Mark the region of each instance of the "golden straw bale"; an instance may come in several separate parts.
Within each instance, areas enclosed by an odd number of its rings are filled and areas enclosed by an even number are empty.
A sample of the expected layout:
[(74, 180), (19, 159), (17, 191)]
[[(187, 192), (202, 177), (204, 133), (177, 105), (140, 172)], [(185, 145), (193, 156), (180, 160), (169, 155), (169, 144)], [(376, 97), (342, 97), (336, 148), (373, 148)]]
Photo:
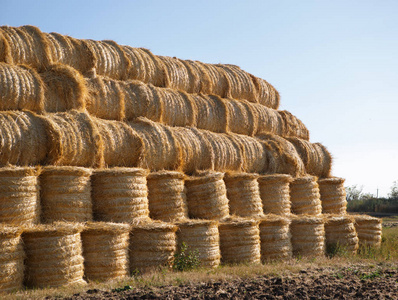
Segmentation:
[(98, 169), (94, 171), (91, 178), (92, 186), (92, 197), (94, 217), (95, 221), (101, 221), (123, 223), (131, 223), (138, 219), (144, 219), (149, 217), (147, 181), (146, 178), (148, 171), (143, 169), (135, 168), (111, 168), (109, 169)]
[(336, 214), (345, 214), (347, 206), (346, 195), (344, 184), (345, 179), (341, 178), (334, 177), (328, 178), (318, 180), (318, 182), (320, 193), (320, 197), (322, 204), (322, 209), (323, 213)]
[(204, 63), (197, 61), (195, 61), (197, 65), (199, 65), (204, 72), (207, 76), (208, 77), (211, 84), (210, 85), (211, 90), (205, 92), (207, 93), (205, 94), (213, 94), (223, 98), (227, 97), (230, 88), (230, 84), (231, 84), (228, 80), (228, 76), (227, 76), (225, 71), (221, 68), (217, 67), (217, 65), (210, 64)]
[(262, 201), (264, 213), (269, 214), (274, 214), (288, 217), (290, 216), (291, 210), (290, 194), (289, 183), (293, 180), (292, 176), (285, 174), (275, 174), (273, 175), (263, 175), (258, 178), (259, 188), (260, 194)]
[(83, 250), (84, 264), (84, 269), (85, 277), (89, 280), (98, 281), (117, 280), (128, 276), (130, 272), (129, 265), (129, 256), (128, 252), (129, 246), (129, 237), (130, 225), (119, 223), (89, 222), (85, 224), (84, 229), (81, 234)]
[(325, 233), (326, 243), (327, 247), (341, 247), (347, 252), (352, 254), (356, 254), (358, 247), (358, 239), (356, 231), (354, 224), (354, 220), (352, 216), (346, 215), (335, 215), (329, 214), (325, 216)]
[(291, 221), (287, 218), (282, 216), (271, 215), (267, 215), (261, 219), (259, 226), (260, 233), (261, 249), (261, 257), (262, 261), (266, 261), (278, 259), (284, 260), (292, 257), (292, 247), (291, 240), (290, 225)]
[(131, 65), (130, 70), (128, 75), (128, 79), (131, 79), (140, 81), (145, 82), (149, 82), (149, 70), (147, 62), (144, 59), (142, 53), (141, 55), (142, 50), (141, 49), (123, 45), (124, 46), (121, 46), (124, 51), (126, 56), (129, 60)]
[(208, 94), (211, 92), (211, 83), (209, 78), (207, 74), (201, 65), (194, 61), (188, 60), (180, 60), (184, 65), (188, 72), (189, 80), (189, 84), (188, 88), (185, 92), (191, 93), (195, 93), (195, 94), (199, 93)]
[(89, 40), (85, 40), (90, 48), (96, 59), (96, 74), (119, 80), (126, 80), (130, 71), (131, 63), (129, 59), (125, 53), (122, 47), (115, 42), (108, 40), (101, 41)]
[(49, 136), (50, 149), (47, 154), (47, 164), (58, 165), (64, 165), (90, 167), (102, 165), (103, 154), (102, 141), (97, 128), (89, 114), (73, 110), (68, 112), (49, 114), (42, 117), (45, 121), (46, 131)]
[(227, 132), (228, 128), (228, 113), (226, 101), (221, 98), (217, 96), (213, 95), (191, 94), (191, 98), (195, 105), (197, 110), (196, 122), (195, 127), (202, 129), (208, 130), (214, 132)]
[(128, 122), (129, 126), (141, 137), (144, 143), (144, 151), (141, 162), (137, 166), (149, 169), (153, 171), (166, 169), (167, 170), (178, 170), (181, 165), (181, 151), (173, 134), (173, 130), (167, 126), (151, 121), (145, 118), (139, 118), (134, 122)]
[(280, 102), (280, 96), (277, 90), (270, 84), (265, 80), (254, 76), (250, 75), (252, 79), (254, 86), (255, 86), (258, 102), (259, 103), (267, 107), (275, 109), (278, 109)]
[(1, 26), (0, 28), (2, 29), (4, 38), (7, 40), (12, 58), (13, 64), (24, 64), (41, 71), (45, 70), (52, 62), (52, 59), (48, 41), (43, 33), (36, 27), (29, 25), (17, 27)]
[(137, 166), (143, 152), (144, 142), (133, 129), (124, 122), (99, 119), (100, 118), (92, 118), (93, 121), (97, 128), (103, 143), (103, 162), (106, 167), (116, 166), (133, 167)]
[(24, 269), (24, 262), (25, 254), (21, 237), (22, 231), (22, 227), (17, 227), (1, 224), (0, 227), (0, 295), (5, 293), (17, 291), (23, 289)]
[(45, 125), (42, 118), (35, 114), (28, 111), (8, 111), (4, 112), (0, 112), (0, 166), (13, 165), (19, 165), (23, 166), (30, 165), (36, 165), (42, 163), (46, 158), (48, 151), (48, 136)]
[(157, 56), (158, 59), (164, 64), (165, 68), (166, 75), (168, 80), (168, 87), (169, 87), (175, 90), (184, 91), (190, 91), (191, 84), (190, 79), (189, 72), (183, 63), (180, 59), (166, 56)]
[(291, 137), (293, 138), (287, 138), (295, 147), (303, 162), (307, 173), (321, 178), (326, 178), (330, 177), (332, 162), (332, 156), (324, 146), (319, 143), (311, 143), (305, 140), (297, 138)]
[(210, 220), (187, 220), (178, 223), (177, 238), (178, 247), (181, 248), (183, 242), (187, 245), (189, 251), (193, 251), (196, 252), (200, 261), (200, 266), (210, 268), (215, 268), (219, 266), (221, 257), (220, 252), (218, 222)]
[(9, 45), (4, 33), (2, 27), (0, 27), (0, 62), (4, 62), (10, 64), (12, 64), (13, 58), (12, 60), (10, 45)]
[(85, 76), (92, 77), (95, 75), (96, 58), (94, 54), (85, 40), (81, 40), (65, 35), (53, 32), (51, 33), (45, 33), (45, 36), (48, 42), (51, 55), (54, 63), (61, 63), (72, 67), (80, 72)]
[(259, 186), (257, 180), (259, 174), (249, 173), (235, 173), (227, 172), (224, 177), (224, 181), (226, 186), (227, 192), (227, 197), (229, 201), (229, 206), (230, 214), (243, 217), (261, 217), (263, 214), (263, 209), (262, 202), (260, 197)]
[(380, 247), (382, 238), (382, 219), (377, 218), (365, 215), (354, 215), (355, 227), (359, 241), (359, 246), (367, 246)]
[(148, 197), (150, 217), (155, 220), (159, 220), (169, 222), (182, 220), (188, 217), (188, 214), (184, 181), (184, 173), (173, 171), (160, 171), (151, 173), (147, 177)]
[(277, 111), (281, 117), (282, 119), (283, 127), (282, 125), (283, 131), (281, 135), (281, 136), (286, 137), (297, 137), (303, 139), (307, 141), (309, 140), (309, 131), (303, 123), (303, 122), (296, 117), (294, 115), (287, 111)]
[(99, 76), (93, 78), (87, 78), (86, 83), (88, 92), (88, 96), (86, 106), (87, 106), (87, 110), (90, 114), (99, 118), (114, 120), (124, 120), (125, 103), (124, 105), (125, 98), (121, 86), (121, 82), (103, 77)]
[(218, 220), (223, 219), (229, 216), (229, 211), (227, 193), (225, 184), (223, 180), (224, 173), (216, 172), (208, 172), (196, 176), (188, 177), (185, 181), (188, 209), (188, 213), (191, 218)]
[(259, 224), (259, 220), (234, 218), (226, 221), (219, 224), (221, 259), (222, 263), (260, 263), (261, 256)]
[(173, 130), (173, 134), (181, 150), (182, 171), (189, 175), (193, 174), (196, 170), (210, 170), (214, 169), (214, 163), (215, 159), (211, 144), (205, 137), (202, 131), (195, 128), (189, 127), (174, 127)]
[(320, 198), (319, 187), (317, 182), (317, 178), (312, 176), (305, 176), (307, 177), (295, 178), (290, 184), (290, 193), (291, 205), (292, 213), (297, 214), (318, 215), (322, 213), (322, 207)]
[(93, 213), (92, 209), (91, 192), (91, 183), (90, 178), (92, 171), (89, 169), (81, 167), (57, 166), (47, 166), (42, 168), (40, 176), (42, 216), (42, 223), (51, 223), (56, 221), (75, 222), (80, 222), (91, 221)]
[(325, 235), (324, 218), (315, 216), (294, 216), (291, 221), (290, 229), (291, 233), (291, 240), (293, 251), (294, 256), (320, 256), (324, 255), (325, 251)]
[(269, 133), (277, 135), (283, 136), (284, 130), (284, 124), (283, 120), (278, 111), (267, 107), (261, 104), (253, 103), (249, 103), (247, 106), (250, 113), (253, 117), (253, 123), (254, 121), (253, 127), (254, 135), (268, 134)]
[(82, 75), (75, 69), (69, 66), (61, 64), (53, 64), (46, 69), (40, 76), (45, 86), (44, 108), (46, 112), (61, 112), (73, 109), (82, 110), (85, 108), (85, 103), (87, 95), (87, 91), (85, 81)]
[(258, 126), (258, 115), (254, 113), (253, 109), (251, 108), (252, 104), (247, 101), (243, 100), (225, 99), (227, 110), (227, 118), (228, 130), (234, 133), (242, 134), (251, 136), (255, 134)]
[(177, 244), (176, 239), (176, 233), (178, 226), (158, 221), (156, 222), (152, 222), (140, 225), (133, 225), (130, 235), (130, 245), (129, 249), (130, 257), (130, 272), (132, 273), (138, 271), (143, 272), (165, 267), (171, 267), (176, 249)]
[(24, 109), (36, 112), (42, 112), (44, 108), (44, 85), (38, 73), (33, 69), (27, 66), (20, 65), (22, 66), (11, 65), (4, 63), (0, 63), (0, 111), (15, 110), (22, 110)]

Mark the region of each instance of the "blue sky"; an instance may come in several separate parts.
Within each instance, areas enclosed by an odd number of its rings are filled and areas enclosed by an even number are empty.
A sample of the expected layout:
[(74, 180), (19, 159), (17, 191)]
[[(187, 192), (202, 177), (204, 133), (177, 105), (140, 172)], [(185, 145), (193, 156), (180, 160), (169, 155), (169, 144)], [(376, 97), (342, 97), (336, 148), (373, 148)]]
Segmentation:
[(43, 1), (10, 1), (0, 0), (0, 20), (3, 25), (18, 26), (28, 24), (34, 25), (46, 32), (57, 32), (78, 38), (111, 39), (121, 44), (148, 48), (155, 54), (172, 56), (212, 63), (226, 63), (238, 65), (243, 69), (272, 83), (281, 94), (281, 109), (289, 110), (303, 121), (310, 130), (312, 142), (322, 142), (334, 156), (333, 175), (345, 178), (347, 185), (364, 185), (364, 191), (375, 194), (378, 187), (380, 196), (385, 196), (393, 183), (398, 177), (398, 1), (337, 0), (323, 1), (252, 1), (218, 0), (184, 1)]

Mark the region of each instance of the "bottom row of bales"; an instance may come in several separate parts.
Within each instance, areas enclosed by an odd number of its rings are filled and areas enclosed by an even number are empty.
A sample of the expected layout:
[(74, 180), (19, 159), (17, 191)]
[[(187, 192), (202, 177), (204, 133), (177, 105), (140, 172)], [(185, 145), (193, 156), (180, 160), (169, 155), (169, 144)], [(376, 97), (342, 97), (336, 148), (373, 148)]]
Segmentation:
[(24, 286), (37, 288), (65, 286), (73, 284), (83, 284), (88, 280), (103, 281), (122, 278), (138, 271), (144, 272), (158, 268), (172, 267), (174, 256), (184, 242), (191, 251), (195, 251), (202, 267), (209, 268), (217, 267), (220, 263), (259, 263), (277, 259), (282, 260), (297, 256), (324, 256), (326, 245), (340, 245), (355, 254), (359, 245), (381, 246), (381, 220), (367, 216), (332, 215), (316, 216), (294, 216), (290, 218), (274, 215), (268, 215), (260, 219), (231, 218), (220, 223), (213, 220), (187, 220), (175, 224), (156, 221), (143, 220), (141, 224), (131, 225), (120, 223), (92, 222), (85, 223), (62, 223), (44, 224), (27, 227), (11, 227), (3, 224), (0, 231), (0, 292), (8, 292), (18, 290)]

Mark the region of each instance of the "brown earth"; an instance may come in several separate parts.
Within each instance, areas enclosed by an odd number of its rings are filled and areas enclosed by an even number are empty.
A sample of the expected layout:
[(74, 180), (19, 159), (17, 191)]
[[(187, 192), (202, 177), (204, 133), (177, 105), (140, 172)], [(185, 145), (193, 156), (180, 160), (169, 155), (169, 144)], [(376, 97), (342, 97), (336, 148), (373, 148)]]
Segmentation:
[[(66, 299), (76, 300), (81, 299), (398, 299), (398, 268), (394, 266), (387, 267), (367, 266), (356, 266), (337, 269), (327, 268), (319, 268), (304, 270), (294, 273), (276, 276), (270, 275), (224, 281), (214, 281), (175, 286), (133, 288), (128, 286), (110, 291), (96, 290), (89, 290)], [(45, 299), (57, 299), (48, 297)]]

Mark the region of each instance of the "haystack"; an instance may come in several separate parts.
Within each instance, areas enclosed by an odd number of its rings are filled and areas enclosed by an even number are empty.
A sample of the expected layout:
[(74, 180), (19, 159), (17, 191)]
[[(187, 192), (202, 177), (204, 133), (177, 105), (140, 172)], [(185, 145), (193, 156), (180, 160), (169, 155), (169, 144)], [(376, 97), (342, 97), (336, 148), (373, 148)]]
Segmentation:
[(5, 36), (6, 32), (5, 34), (0, 26), (0, 62), (3, 62), (11, 64), (13, 60), (11, 55), (11, 51), (10, 46)]
[(169, 87), (175, 90), (186, 91), (191, 90), (191, 85), (189, 73), (187, 69), (180, 59), (170, 57), (166, 56), (156, 56), (162, 62), (165, 67), (165, 72), (167, 77), (168, 83), (168, 87)]
[(208, 76), (201, 65), (197, 64), (195, 61), (187, 60), (180, 60), (181, 63), (183, 63), (188, 72), (189, 80), (189, 85), (187, 90), (185, 91), (191, 94), (196, 94), (201, 93), (206, 94), (210, 91), (211, 85), (210, 80)]
[(129, 250), (130, 256), (130, 269), (131, 273), (140, 272), (144, 272), (165, 267), (171, 267), (176, 249), (176, 232), (178, 228), (176, 225), (160, 222), (149, 222), (151, 223), (133, 226), (130, 235), (130, 246)]
[(44, 108), (44, 88), (43, 83), (38, 73), (33, 69), (27, 66), (10, 65), (5, 63), (0, 63), (0, 111), (15, 110), (24, 110), (24, 109), (36, 112), (42, 112)]
[(42, 163), (45, 159), (48, 152), (48, 136), (42, 118), (35, 114), (27, 111), (22, 112), (16, 111), (7, 111), (5, 112), (0, 112), (0, 166), (13, 165), (18, 165), (22, 166), (31, 165), (36, 165)]
[(346, 193), (345, 189), (344, 184), (345, 179), (341, 178), (334, 177), (328, 178), (318, 180), (318, 182), (320, 193), (320, 197), (322, 204), (322, 209), (323, 213), (332, 214), (345, 214), (347, 205), (346, 197)]
[(382, 219), (377, 218), (365, 215), (354, 215), (355, 227), (359, 241), (359, 246), (365, 246), (380, 247), (382, 239)]
[(177, 223), (178, 227), (177, 236), (178, 248), (181, 248), (182, 242), (188, 247), (188, 251), (192, 251), (197, 254), (198, 258), (200, 261), (200, 266), (204, 267), (215, 268), (219, 266), (221, 257), (220, 252), (218, 222), (209, 220), (189, 220)]
[(227, 117), (228, 131), (235, 133), (251, 136), (255, 134), (258, 127), (258, 115), (253, 111), (252, 104), (247, 101), (243, 100), (240, 101), (232, 99), (225, 99), (225, 103), (227, 108)]
[(170, 222), (182, 220), (188, 217), (188, 211), (187, 207), (184, 180), (185, 175), (183, 173), (175, 171), (160, 171), (151, 173), (147, 177), (148, 197), (150, 217), (155, 220), (160, 220)]
[(354, 224), (354, 220), (351, 216), (347, 215), (331, 215), (327, 214), (329, 215), (325, 215), (325, 229), (326, 247), (332, 251), (340, 248), (342, 250), (347, 252), (351, 254), (356, 254), (358, 247), (358, 239), (356, 231)]
[(188, 177), (185, 182), (188, 208), (188, 213), (191, 218), (195, 218), (213, 220), (219, 220), (228, 217), (229, 213), (228, 201), (225, 183), (223, 182), (224, 173), (216, 172), (209, 172), (196, 176)]
[(306, 256), (321, 256), (325, 254), (325, 233), (324, 218), (320, 216), (295, 216), (291, 218), (290, 231), (292, 236), (291, 240), (293, 249), (293, 255), (297, 257)]
[(99, 221), (123, 223), (131, 223), (139, 219), (144, 219), (149, 217), (148, 201), (147, 196), (148, 194), (146, 177), (149, 171), (139, 168), (112, 168), (108, 169), (98, 169), (94, 171), (91, 178), (92, 186), (92, 200), (93, 204), (94, 220)]
[(292, 249), (290, 229), (290, 219), (282, 216), (272, 215), (268, 215), (261, 219), (259, 226), (260, 233), (261, 249), (261, 257), (262, 261), (277, 260), (284, 260), (288, 259), (292, 257)]
[(202, 91), (203, 93), (216, 95), (220, 97), (225, 98), (228, 94), (230, 88), (230, 84), (224, 70), (212, 64), (203, 63), (199, 61), (195, 61), (196, 65), (206, 74), (209, 79), (210, 84), (207, 90)]
[(227, 192), (227, 197), (229, 201), (229, 206), (230, 214), (243, 217), (261, 217), (263, 214), (263, 209), (262, 202), (260, 197), (259, 186), (257, 180), (259, 174), (249, 173), (231, 173), (227, 172), (224, 177), (224, 181), (226, 186)]
[(42, 216), (42, 223), (51, 223), (56, 221), (75, 222), (80, 222), (91, 221), (93, 217), (91, 194), (91, 182), (90, 178), (92, 171), (84, 167), (52, 166), (47, 166), (42, 168), (40, 176)]
[(256, 92), (258, 100), (258, 104), (259, 103), (267, 107), (275, 109), (278, 109), (280, 102), (280, 96), (277, 90), (269, 83), (265, 80), (251, 75), (250, 76), (252, 79), (257, 92)]
[(31, 167), (8, 167), (4, 168), (0, 168), (0, 223), (15, 225), (24, 225), (35, 224), (40, 221), (40, 212), (39, 189), (37, 174), (37, 170)]
[(97, 118), (92, 118), (93, 122), (97, 128), (103, 144), (103, 162), (106, 167), (118, 166), (123, 167), (133, 167), (137, 166), (142, 156), (144, 149), (144, 145), (143, 141), (135, 131), (129, 126), (126, 123), (118, 121), (105, 120)]
[(55, 64), (48, 67), (40, 76), (45, 86), (44, 103), (45, 112), (62, 112), (74, 109), (80, 110), (84, 110), (87, 96), (87, 91), (85, 81), (82, 75), (75, 69), (69, 66), (61, 64)]
[(0, 225), (0, 294), (21, 290), (23, 288), (24, 270), (24, 260), (25, 254), (23, 248), (23, 243), (21, 237), (22, 231), (22, 227), (15, 227), (4, 225)]
[(282, 125), (283, 130), (281, 135), (284, 137), (295, 137), (303, 139), (307, 141), (309, 140), (309, 131), (303, 123), (303, 122), (289, 112), (287, 111), (278, 111), (278, 112), (281, 117), (283, 121), (283, 127)]
[(223, 263), (240, 263), (244, 262), (249, 263), (259, 263), (261, 258), (260, 249), (259, 220), (243, 219), (232, 219), (219, 224), (220, 244), (221, 255)]
[(320, 197), (319, 188), (317, 182), (317, 178), (312, 176), (303, 177), (294, 179), (290, 184), (290, 193), (291, 205), (292, 213), (297, 214), (318, 215), (322, 213), (322, 207)]
[(85, 284), (83, 279), (84, 271), (82, 251), (82, 246), (80, 233), (84, 227), (77, 223), (56, 223), (52, 225), (38, 225), (33, 227), (25, 228), (22, 236), (26, 253), (25, 268), (25, 282), (27, 286), (41, 288), (67, 286), (74, 284)]
[(290, 175), (284, 174), (276, 174), (274, 175), (263, 175), (258, 178), (259, 187), (260, 195), (262, 201), (264, 213), (269, 214), (281, 215), (286, 217), (290, 216), (291, 210), (290, 193), (289, 184), (293, 179)]
[(196, 122), (195, 127), (202, 129), (208, 130), (214, 132), (227, 132), (228, 126), (228, 112), (226, 102), (227, 101), (217, 96), (213, 95), (191, 94), (191, 98), (195, 105), (197, 110)]
[(84, 269), (85, 276), (88, 280), (99, 281), (116, 280), (121, 279), (129, 275), (130, 271), (129, 266), (129, 256), (128, 252), (129, 246), (129, 235), (130, 225), (126, 224), (122, 224), (99, 222), (88, 222), (85, 226), (81, 234), (83, 249), (84, 265)]

